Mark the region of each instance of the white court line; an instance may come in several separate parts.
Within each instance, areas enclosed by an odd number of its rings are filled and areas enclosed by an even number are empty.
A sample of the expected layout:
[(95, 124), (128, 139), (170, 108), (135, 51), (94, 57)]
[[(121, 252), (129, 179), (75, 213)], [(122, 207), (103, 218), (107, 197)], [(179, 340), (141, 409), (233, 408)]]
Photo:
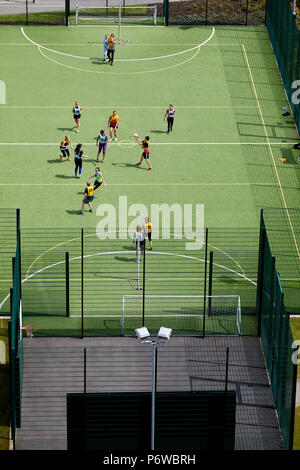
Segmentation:
[[(107, 25), (70, 25), (67, 27), (72, 28), (89, 28), (94, 27), (99, 28), (103, 28), (107, 29)], [(129, 25), (123, 26), (122, 24), (122, 28), (149, 28), (149, 25)], [(151, 26), (151, 29), (156, 28), (165, 28), (165, 26), (163, 25), (157, 25), (155, 26)], [(115, 28), (117, 28), (117, 24), (116, 23)], [(112, 28), (114, 27), (113, 25)]]
[(276, 176), (280, 190), (281, 196), (285, 210), (288, 220), (297, 254), (300, 261), (300, 249), (299, 249), (294, 229), (289, 212), (288, 206), (286, 200), (277, 168), (275, 162), (275, 158), (273, 152), (271, 143), (268, 135), (267, 128), (263, 115), (255, 84), (249, 62), (248, 58), (244, 44), (242, 44), (245, 60), (252, 85), (253, 90), (259, 113), (261, 122), (267, 142), (267, 144), (270, 154), (272, 160), (273, 166)]
[[(154, 60), (168, 58), (180, 55), (185, 53), (190, 52), (202, 46), (208, 42), (214, 36), (215, 32), (214, 26), (212, 32), (208, 39), (194, 47), (186, 50), (175, 53), (162, 56), (142, 58), (132, 59), (116, 59), (115, 62), (134, 62), (139, 61)], [(35, 42), (28, 37), (25, 33), (23, 27), (21, 27), (21, 31), (23, 35), (27, 40), (41, 49), (44, 49), (51, 52), (57, 53), (57, 54), (69, 57), (86, 60), (99, 60), (99, 58), (94, 58), (74, 55), (54, 50), (41, 45)]]
[[(176, 106), (176, 109), (188, 109), (186, 110), (195, 109), (214, 109), (212, 110), (219, 109), (257, 109), (256, 105), (249, 106), (245, 105), (237, 106), (226, 105), (222, 106)], [(53, 110), (60, 109), (69, 109), (73, 106), (8, 106), (0, 104), (0, 109), (43, 109), (48, 110), (55, 109)], [(121, 109), (166, 109), (166, 106), (119, 106), (116, 108)], [(84, 106), (84, 109), (110, 109), (110, 110), (114, 108), (113, 104), (112, 106)]]
[[(150, 253), (152, 257), (155, 254), (170, 256), (178, 257), (188, 259), (199, 261), (204, 263), (206, 261), (203, 259), (191, 256), (179, 254), (165, 252), (151, 251)], [(25, 278), (21, 282), (22, 284), (30, 279), (36, 275), (41, 273), (47, 270), (57, 266), (65, 263), (65, 260), (63, 260), (44, 267), (31, 274)], [(98, 256), (120, 254), (130, 253), (131, 255), (135, 254), (135, 250), (130, 251), (124, 251), (102, 252), (96, 253), (82, 256), (84, 258), (88, 258)], [(245, 280), (256, 286), (256, 282), (255, 282), (246, 276), (232, 269), (222, 265), (213, 262), (213, 265), (230, 272), (235, 274)], [(10, 297), (9, 293), (3, 300), (0, 304), (0, 311), (3, 306)], [(79, 257), (70, 258), (69, 262), (77, 260), (81, 260), (81, 256), (77, 256)]]
[[(231, 186), (229, 187), (238, 186), (277, 186), (279, 183), (259, 182), (255, 183), (245, 182), (240, 183), (224, 182), (198, 183), (187, 183), (177, 182), (173, 183), (157, 182), (152, 182), (150, 183), (110, 183), (105, 185), (108, 186), (168, 186), (222, 186)], [(44, 187), (47, 186), (61, 186), (65, 187), (68, 186), (72, 187), (77, 186), (81, 186), (82, 188), (83, 183), (19, 183), (15, 182), (14, 184), (17, 186), (31, 186), (29, 187), (40, 186)], [(0, 187), (3, 186), (7, 186), (8, 183), (0, 183)]]
[[(137, 43), (131, 43), (127, 44), (128, 47), (133, 46), (190, 46), (194, 46), (199, 47), (194, 43), (144, 43), (141, 42)], [(103, 42), (97, 43), (42, 43), (43, 46), (90, 46), (103, 47)], [(36, 44), (12, 43), (0, 43), (0, 46), (31, 46)], [(212, 44), (205, 44), (208, 46), (241, 46), (237, 43), (231, 43), (221, 44), (216, 43)]]
[[(171, 146), (175, 145), (186, 146), (190, 145), (193, 146), (210, 145), (214, 146), (219, 145), (223, 146), (225, 145), (232, 146), (236, 145), (249, 146), (259, 146), (282, 145), (292, 145), (300, 141), (296, 140), (291, 142), (152, 142), (150, 146), (158, 146), (162, 145)], [(59, 146), (59, 143), (55, 143), (51, 142), (47, 143), (33, 142), (0, 142), (0, 146)], [(119, 146), (139, 146), (139, 144), (135, 142), (111, 142), (110, 145)], [(86, 142), (81, 145), (88, 146), (96, 146), (96, 143)]]

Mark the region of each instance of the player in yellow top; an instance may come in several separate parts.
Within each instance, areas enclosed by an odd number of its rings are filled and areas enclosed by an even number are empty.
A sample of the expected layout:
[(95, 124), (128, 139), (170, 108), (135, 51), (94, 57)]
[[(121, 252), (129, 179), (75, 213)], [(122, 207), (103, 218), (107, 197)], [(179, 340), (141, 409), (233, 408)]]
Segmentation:
[(64, 136), (66, 137), (60, 142), (60, 152), (61, 150), (60, 160), (62, 160), (64, 159), (62, 158), (67, 156), (69, 161), (71, 161), (70, 154), (68, 147), (71, 146), (69, 147), (73, 148), (69, 137), (68, 136)]
[(115, 39), (114, 34), (111, 34), (109, 38), (108, 37), (107, 55), (109, 62), (111, 66), (113, 65), (115, 49)]
[(119, 124), (119, 116), (118, 116), (116, 111), (114, 110), (108, 119), (108, 129), (109, 127), (110, 141), (112, 138), (113, 133), (114, 133), (115, 139), (116, 142), (117, 140), (117, 131)]
[(152, 225), (148, 217), (145, 217), (145, 221), (144, 226), (145, 237), (148, 238), (150, 245), (150, 250), (152, 250)]
[(93, 212), (91, 202), (93, 201), (94, 197), (94, 187), (91, 185), (90, 181), (87, 181), (87, 185), (85, 189), (85, 193), (84, 197), (82, 201), (82, 205), (80, 214), (83, 215), (84, 215), (84, 204), (88, 204), (89, 208), (89, 212)]

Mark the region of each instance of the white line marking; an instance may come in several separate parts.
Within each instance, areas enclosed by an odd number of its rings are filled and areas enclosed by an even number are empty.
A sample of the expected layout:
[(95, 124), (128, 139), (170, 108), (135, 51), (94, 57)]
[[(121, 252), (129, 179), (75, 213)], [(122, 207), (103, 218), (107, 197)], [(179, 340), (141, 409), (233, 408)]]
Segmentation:
[(257, 107), (260, 115), (260, 119), (263, 127), (265, 136), (267, 141), (267, 145), (270, 153), (273, 165), (280, 190), (281, 195), (284, 206), (289, 223), (294, 243), (299, 260), (300, 260), (300, 253), (295, 234), (293, 226), (291, 220), (288, 208), (283, 190), (279, 176), (271, 144), (267, 131), (267, 128), (264, 119), (259, 100), (257, 92), (253, 78), (248, 58), (244, 44), (242, 44), (244, 54), (246, 63), (251, 81), (253, 90), (257, 104)]
[[(188, 109), (186, 110), (195, 109), (214, 109), (212, 110), (219, 109), (257, 109), (257, 105), (251, 106), (229, 106), (225, 105), (223, 106), (176, 106), (176, 109)], [(43, 109), (47, 110), (52, 109), (56, 110), (57, 109), (69, 109), (73, 106), (8, 106), (4, 105), (6, 106), (1, 106), (1, 109)], [(166, 107), (164, 106), (118, 106), (118, 109), (164, 109), (165, 111)], [(84, 106), (84, 109), (113, 109), (114, 105), (110, 106)]]
[[(109, 186), (177, 186), (175, 187), (182, 186), (231, 186), (229, 187), (236, 186), (277, 186), (279, 183), (252, 183), (248, 182), (240, 183), (213, 182), (209, 183), (186, 183), (178, 182), (174, 183), (156, 182), (149, 183), (112, 183), (106, 184), (107, 188)], [(32, 187), (37, 186), (37, 187), (42, 186), (67, 186), (71, 187), (78, 186), (82, 187), (84, 185), (81, 183), (20, 183), (14, 182), (15, 186), (28, 186)], [(0, 187), (3, 186), (7, 186), (8, 183), (0, 183)]]
[[(133, 59), (116, 59), (115, 62), (131, 62), (142, 61), (162, 59), (177, 56), (185, 53), (190, 52), (202, 46), (212, 39), (215, 33), (215, 29), (214, 26), (212, 32), (208, 39), (207, 39), (202, 43), (189, 49), (175, 53), (163, 56)], [(21, 31), (24, 37), (30, 42), (40, 48), (52, 52), (65, 56), (79, 59), (88, 60), (102, 60), (102, 59), (74, 55), (54, 50), (41, 45), (35, 42), (28, 37), (24, 31), (23, 27), (21, 27)]]
[[(133, 46), (190, 46), (198, 46), (194, 43), (143, 43), (128, 43), (127, 45), (128, 47)], [(98, 43), (93, 43), (41, 43), (41, 45), (46, 46), (84, 46), (93, 47), (93, 46), (100, 47), (104, 46), (102, 42)], [(0, 43), (0, 46), (31, 46), (36, 44), (18, 43)], [(240, 44), (235, 43), (219, 44), (216, 43), (212, 44), (205, 44), (208, 46), (219, 46), (217, 47), (226, 46), (240, 46)]]
[[(191, 256), (171, 253), (165, 252), (152, 251), (148, 253), (152, 256), (155, 254), (177, 257), (194, 260), (202, 262), (206, 262), (204, 259), (198, 258)], [(31, 274), (21, 281), (22, 284), (30, 279), (36, 275), (54, 267), (65, 263), (65, 260), (63, 260), (44, 267)], [(131, 255), (135, 255), (135, 250), (129, 251), (125, 251), (120, 251), (106, 252), (102, 252), (86, 255), (84, 255), (83, 258), (88, 258), (98, 256), (109, 255), (130, 253)], [(213, 265), (230, 272), (235, 274), (245, 280), (256, 286), (256, 283), (249, 278), (242, 274), (225, 266), (213, 262)], [(6, 301), (11, 297), (9, 293), (3, 300), (0, 304), (0, 310), (1, 310)], [(81, 259), (81, 255), (77, 257), (71, 258), (70, 257), (69, 262)], [(173, 279), (176, 280), (176, 278)]]
[[(286, 145), (292, 145), (300, 141), (296, 140), (291, 142), (152, 142), (151, 145), (164, 145), (168, 146), (177, 145), (185, 145), (183, 146), (192, 145), (214, 145), (212, 146), (220, 145), (222, 146), (227, 145), (231, 146), (236, 145), (242, 145), (246, 146), (248, 145), (259, 146)], [(35, 142), (0, 142), (0, 146), (59, 146), (59, 143), (55, 143), (51, 142), (47, 143)], [(111, 145), (118, 146), (138, 146), (137, 142), (126, 142), (122, 143), (118, 142), (111, 142)], [(81, 145), (88, 146), (96, 146), (96, 143), (86, 142)]]

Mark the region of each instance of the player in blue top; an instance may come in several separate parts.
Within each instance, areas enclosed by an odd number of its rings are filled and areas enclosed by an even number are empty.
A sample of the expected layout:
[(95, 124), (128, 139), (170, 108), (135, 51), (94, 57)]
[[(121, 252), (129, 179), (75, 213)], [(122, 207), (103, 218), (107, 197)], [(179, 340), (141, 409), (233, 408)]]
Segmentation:
[(104, 163), (104, 160), (106, 152), (106, 148), (109, 141), (108, 142), (108, 137), (105, 130), (101, 130), (100, 133), (97, 138), (96, 142), (96, 146), (98, 146), (97, 158), (96, 161), (99, 161), (99, 157), (102, 150), (103, 153), (103, 157), (101, 161)]
[(77, 127), (75, 131), (77, 134), (79, 131), (80, 121), (82, 109), (80, 106), (78, 101), (76, 101), (74, 106), (72, 109), (73, 115), (74, 121), (75, 119), (76, 127)]
[(108, 41), (108, 34), (105, 34), (103, 42), (104, 50), (104, 56), (103, 61), (105, 61), (107, 57), (107, 53)]
[[(84, 154), (82, 148), (82, 144), (78, 144), (75, 149), (74, 152), (75, 173), (75, 178), (80, 178), (82, 171), (82, 158), (88, 158), (88, 156)], [(79, 175), (77, 175), (77, 174), (79, 170)]]
[(175, 110), (172, 104), (170, 104), (168, 109), (167, 109), (165, 113), (164, 120), (167, 118), (168, 128), (167, 134), (168, 133), (171, 131), (172, 131), (174, 120), (175, 114)]

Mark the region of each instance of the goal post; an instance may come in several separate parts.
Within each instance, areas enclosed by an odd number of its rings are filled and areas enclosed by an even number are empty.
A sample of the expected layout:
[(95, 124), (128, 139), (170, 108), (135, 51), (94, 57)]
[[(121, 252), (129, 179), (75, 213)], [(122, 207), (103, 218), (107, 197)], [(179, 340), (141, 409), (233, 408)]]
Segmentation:
[(94, 6), (88, 6), (77, 4), (75, 11), (75, 26), (84, 25), (116, 25), (119, 29), (122, 24), (137, 25), (141, 24), (144, 25), (152, 25), (156, 26), (158, 17), (157, 10), (157, 5), (131, 6), (125, 6), (121, 4), (114, 6), (103, 7), (99, 8)]
[(241, 307), (240, 296), (236, 295), (210, 296), (191, 296), (179, 295), (175, 296), (147, 295), (144, 296), (144, 316), (142, 319), (143, 303), (143, 295), (123, 295), (122, 302), (121, 331), (123, 336), (133, 336), (136, 328), (141, 327), (143, 320), (151, 335), (156, 335), (161, 326), (171, 328), (173, 336), (203, 336), (203, 322), (205, 317), (205, 335), (210, 336), (219, 336), (223, 335), (238, 336), (242, 334), (241, 327)]

